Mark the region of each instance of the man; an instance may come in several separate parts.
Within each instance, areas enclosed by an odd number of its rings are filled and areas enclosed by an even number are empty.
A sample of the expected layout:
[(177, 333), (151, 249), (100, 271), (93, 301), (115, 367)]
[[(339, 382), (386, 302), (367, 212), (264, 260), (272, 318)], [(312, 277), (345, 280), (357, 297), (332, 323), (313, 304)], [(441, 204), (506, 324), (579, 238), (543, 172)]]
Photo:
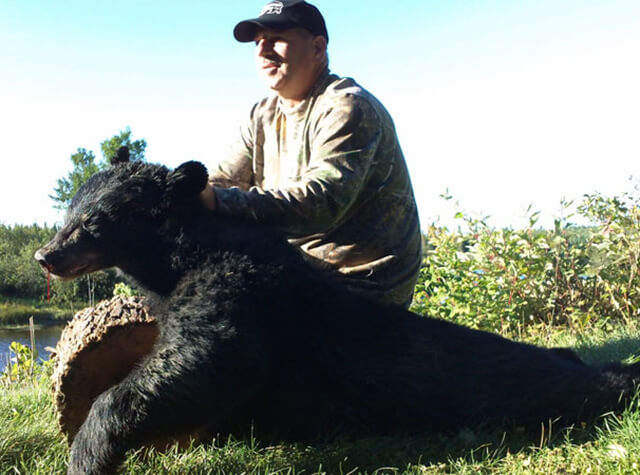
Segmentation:
[(241, 42), (255, 42), (255, 55), (258, 72), (274, 94), (255, 105), (230, 155), (212, 171), (210, 187), (202, 194), (205, 204), (220, 213), (241, 216), (281, 228), (294, 245), (329, 269), (351, 290), (376, 301), (409, 307), (421, 262), (421, 235), (416, 205), (407, 169), (391, 117), (375, 98), (351, 79), (343, 78), (329, 73), (327, 51), (328, 35), (324, 20), (317, 8), (301, 0), (270, 1), (257, 18), (241, 22), (234, 28), (234, 37)]

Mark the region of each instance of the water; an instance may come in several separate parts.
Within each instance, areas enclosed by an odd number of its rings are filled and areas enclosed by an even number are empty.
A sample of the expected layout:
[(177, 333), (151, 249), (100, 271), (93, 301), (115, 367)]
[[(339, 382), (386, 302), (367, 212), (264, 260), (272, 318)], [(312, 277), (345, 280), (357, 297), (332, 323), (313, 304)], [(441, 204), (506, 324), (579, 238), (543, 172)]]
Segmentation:
[[(0, 372), (2, 372), (7, 365), (10, 342), (16, 341), (30, 347), (30, 340), (29, 327), (14, 329), (0, 328)], [(48, 359), (50, 353), (45, 350), (45, 347), (55, 348), (65, 324), (35, 327), (35, 345), (40, 359)]]

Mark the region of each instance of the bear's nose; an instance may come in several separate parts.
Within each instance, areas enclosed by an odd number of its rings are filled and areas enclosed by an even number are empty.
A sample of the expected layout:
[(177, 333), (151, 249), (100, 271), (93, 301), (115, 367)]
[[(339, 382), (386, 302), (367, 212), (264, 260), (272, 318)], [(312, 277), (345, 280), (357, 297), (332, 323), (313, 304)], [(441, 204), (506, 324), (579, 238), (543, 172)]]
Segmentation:
[(35, 259), (43, 269), (48, 270), (50, 269), (50, 265), (47, 261), (46, 256), (42, 251), (42, 249), (39, 249), (34, 255)]

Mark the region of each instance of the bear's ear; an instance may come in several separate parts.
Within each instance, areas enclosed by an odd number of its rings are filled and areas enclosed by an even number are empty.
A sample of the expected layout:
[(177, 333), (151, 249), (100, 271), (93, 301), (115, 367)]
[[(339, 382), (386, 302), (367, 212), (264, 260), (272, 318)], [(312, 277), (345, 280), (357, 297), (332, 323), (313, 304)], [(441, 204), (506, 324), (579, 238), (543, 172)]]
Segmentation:
[(191, 197), (197, 195), (206, 187), (208, 180), (208, 172), (206, 168), (202, 163), (195, 161), (190, 161), (184, 163), (177, 167), (174, 171), (170, 172), (167, 178), (167, 186), (170, 193), (174, 198), (181, 199)]
[(129, 150), (127, 146), (121, 146), (117, 151), (115, 155), (110, 158), (110, 163), (111, 165), (115, 165), (119, 163), (122, 163), (129, 162), (130, 158), (130, 154)]

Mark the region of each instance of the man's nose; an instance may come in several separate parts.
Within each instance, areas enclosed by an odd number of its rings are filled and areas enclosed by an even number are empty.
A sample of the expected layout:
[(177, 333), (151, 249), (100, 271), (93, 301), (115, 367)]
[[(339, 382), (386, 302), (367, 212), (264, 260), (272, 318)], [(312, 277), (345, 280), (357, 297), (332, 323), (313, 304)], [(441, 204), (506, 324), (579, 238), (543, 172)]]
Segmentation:
[(265, 56), (263, 55), (272, 51), (272, 43), (264, 39), (261, 39), (256, 41), (256, 54), (259, 56)]

